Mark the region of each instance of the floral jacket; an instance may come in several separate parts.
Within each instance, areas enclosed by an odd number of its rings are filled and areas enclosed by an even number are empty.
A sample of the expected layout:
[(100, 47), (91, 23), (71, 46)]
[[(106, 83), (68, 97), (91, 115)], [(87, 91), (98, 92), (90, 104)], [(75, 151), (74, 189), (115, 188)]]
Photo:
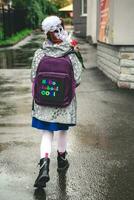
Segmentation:
[[(64, 108), (55, 107), (41, 106), (37, 105), (34, 101), (34, 105), (32, 111), (32, 117), (34, 117), (40, 120), (48, 122), (55, 122), (69, 124), (76, 124), (77, 105), (76, 96), (75, 96), (71, 102), (72, 103), (68, 106)], [(63, 43), (59, 45), (55, 44), (56, 45), (49, 44), (45, 42), (44, 44), (43, 42), (43, 46), (42, 50), (41, 48), (37, 50), (36, 51), (34, 55), (32, 63), (31, 76), (31, 81), (33, 82), (36, 75), (36, 71), (39, 63), (43, 57), (45, 55), (49, 56), (58, 57), (62, 55), (63, 53), (67, 52), (70, 48), (70, 47), (69, 43)], [(77, 57), (75, 54), (69, 54), (70, 59), (72, 63), (74, 72), (74, 77), (76, 81), (76, 84), (80, 84), (81, 79), (82, 67), (82, 66)]]

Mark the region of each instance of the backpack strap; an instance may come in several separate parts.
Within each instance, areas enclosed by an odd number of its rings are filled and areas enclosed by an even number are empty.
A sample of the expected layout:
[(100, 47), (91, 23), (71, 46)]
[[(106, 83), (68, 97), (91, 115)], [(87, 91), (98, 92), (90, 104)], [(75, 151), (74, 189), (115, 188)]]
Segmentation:
[[(76, 53), (73, 47), (69, 47), (71, 48), (66, 52), (64, 53), (60, 56), (58, 57), (63, 57), (73, 53)], [(44, 50), (42, 47), (40, 48), (43, 50)]]
[(84, 65), (83, 59), (80, 52), (78, 51), (77, 53), (72, 46), (69, 50), (62, 55), (63, 57), (73, 53), (76, 55), (82, 65), (83, 69), (86, 69)]
[(75, 54), (77, 52), (75, 52), (73, 47), (71, 47), (68, 51), (61, 55), (63, 56), (63, 57), (73, 53)]

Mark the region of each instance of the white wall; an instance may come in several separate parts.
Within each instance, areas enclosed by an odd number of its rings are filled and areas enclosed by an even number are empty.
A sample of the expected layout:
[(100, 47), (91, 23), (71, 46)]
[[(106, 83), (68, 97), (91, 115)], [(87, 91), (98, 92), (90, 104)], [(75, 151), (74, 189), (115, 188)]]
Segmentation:
[(87, 31), (86, 35), (91, 37), (93, 42), (93, 43), (97, 43), (97, 0), (87, 0)]
[[(113, 2), (114, 4), (113, 17), (113, 30), (114, 44), (125, 45), (134, 45), (134, 0), (114, 0)], [(111, 11), (112, 13), (112, 10)]]

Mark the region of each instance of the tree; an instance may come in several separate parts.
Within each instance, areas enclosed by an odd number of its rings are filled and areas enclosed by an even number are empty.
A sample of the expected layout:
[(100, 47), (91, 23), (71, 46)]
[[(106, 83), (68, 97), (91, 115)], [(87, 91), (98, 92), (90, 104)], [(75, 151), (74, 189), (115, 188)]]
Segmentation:
[(49, 0), (13, 0), (12, 3), (13, 1), (13, 6), (17, 9), (26, 9), (27, 11), (27, 17), (26, 15), (27, 24), (29, 24), (34, 28), (35, 28), (40, 25), (42, 20), (48, 15), (57, 14), (58, 10), (55, 4), (49, 2)]
[(42, 20), (48, 15), (57, 14), (58, 11), (56, 7), (47, 0), (32, 0), (32, 2), (31, 6), (28, 7), (29, 13), (28, 11), (29, 15), (28, 13), (28, 19), (31, 23), (33, 27), (33, 28), (37, 28), (35, 27), (40, 26)]

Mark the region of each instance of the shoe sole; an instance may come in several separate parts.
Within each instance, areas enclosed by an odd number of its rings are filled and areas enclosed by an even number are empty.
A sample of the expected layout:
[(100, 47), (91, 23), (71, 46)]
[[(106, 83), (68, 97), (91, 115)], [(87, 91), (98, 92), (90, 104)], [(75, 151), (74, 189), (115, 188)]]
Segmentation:
[(46, 183), (51, 179), (48, 177), (43, 177), (37, 182), (39, 183), (34, 184), (34, 187), (41, 188), (42, 188), (46, 187)]

